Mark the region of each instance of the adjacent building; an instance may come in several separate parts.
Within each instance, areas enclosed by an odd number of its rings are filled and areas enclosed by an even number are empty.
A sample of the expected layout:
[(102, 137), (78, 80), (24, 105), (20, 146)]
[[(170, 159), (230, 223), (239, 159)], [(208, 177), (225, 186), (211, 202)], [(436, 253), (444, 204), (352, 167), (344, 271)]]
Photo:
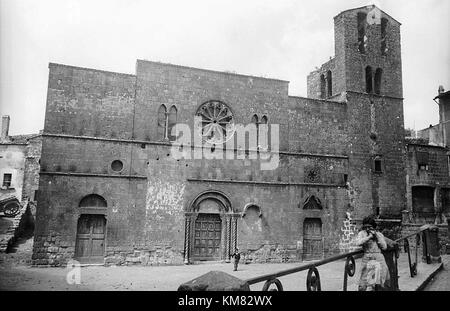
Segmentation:
[(0, 147), (0, 211), (4, 216), (17, 218), (13, 220), (2, 219), (2, 232), (0, 232), (0, 251), (5, 251), (11, 239), (14, 235), (14, 230), (18, 226), (22, 213), (24, 212), (28, 202), (34, 202), (30, 207), (30, 213), (34, 215), (39, 183), (40, 158), (42, 138), (41, 134), (19, 135), (10, 136), (9, 133), (10, 116), (2, 116)]
[(450, 91), (445, 92), (442, 86), (439, 89), (438, 94), (434, 99), (439, 106), (439, 124), (430, 127), (417, 132), (417, 137), (410, 137), (406, 139), (407, 159), (407, 209), (403, 214), (403, 231), (413, 231), (423, 224), (430, 223), (438, 225), (440, 234), (440, 239), (442, 244), (446, 249), (450, 241), (448, 226), (450, 225), (450, 170), (449, 166), (450, 160)]

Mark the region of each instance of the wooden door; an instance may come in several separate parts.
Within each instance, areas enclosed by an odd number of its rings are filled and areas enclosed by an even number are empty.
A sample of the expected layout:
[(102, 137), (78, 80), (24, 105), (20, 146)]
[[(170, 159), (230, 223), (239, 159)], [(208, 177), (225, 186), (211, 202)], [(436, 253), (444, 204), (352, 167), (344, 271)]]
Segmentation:
[(81, 262), (103, 262), (104, 254), (105, 230), (106, 218), (102, 215), (81, 215), (78, 222), (75, 257)]
[(195, 223), (194, 242), (194, 250), (193, 254), (194, 260), (220, 260), (221, 237), (221, 233), (222, 229), (220, 216), (217, 214), (199, 214)]
[(303, 231), (303, 260), (312, 260), (321, 259), (323, 255), (323, 247), (322, 224), (321, 219), (317, 218), (308, 218), (304, 220)]

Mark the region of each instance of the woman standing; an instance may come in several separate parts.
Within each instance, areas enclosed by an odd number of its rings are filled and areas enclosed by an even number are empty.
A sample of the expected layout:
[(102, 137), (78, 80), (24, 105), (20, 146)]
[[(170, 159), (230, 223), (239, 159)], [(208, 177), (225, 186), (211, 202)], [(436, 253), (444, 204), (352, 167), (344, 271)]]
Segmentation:
[(383, 254), (380, 252), (387, 249), (386, 241), (382, 233), (376, 230), (377, 225), (373, 216), (368, 216), (363, 219), (362, 229), (358, 234), (356, 242), (357, 246), (362, 246), (364, 253), (362, 261), (361, 275), (358, 288), (359, 291), (377, 291), (387, 286), (390, 278), (389, 272)]

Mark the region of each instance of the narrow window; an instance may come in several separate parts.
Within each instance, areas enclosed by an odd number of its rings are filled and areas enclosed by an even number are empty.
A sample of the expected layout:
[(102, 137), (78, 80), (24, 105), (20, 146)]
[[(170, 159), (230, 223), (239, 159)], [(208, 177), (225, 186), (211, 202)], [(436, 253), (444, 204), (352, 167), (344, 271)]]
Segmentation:
[(365, 53), (366, 49), (367, 40), (366, 33), (366, 26), (367, 14), (365, 13), (358, 13), (357, 18), (358, 26), (357, 24), (358, 30), (358, 51), (361, 53)]
[(330, 70), (327, 73), (327, 93), (328, 97), (331, 97), (332, 95), (332, 74)]
[(12, 178), (12, 174), (6, 173), (5, 173), (3, 177), (3, 187), (9, 188), (11, 185)]
[(157, 131), (158, 135), (158, 139), (167, 139), (166, 127), (167, 123), (167, 110), (165, 106), (166, 105), (161, 105), (158, 110), (158, 129)]
[(386, 55), (388, 50), (387, 41), (387, 31), (388, 21), (386, 18), (382, 18), (381, 21), (381, 53), (382, 55)]
[(320, 98), (323, 99), (326, 97), (326, 83), (325, 76), (322, 74), (320, 77)]
[(374, 90), (375, 88), (375, 94), (378, 94), (378, 96), (381, 92), (382, 76), (382, 69), (380, 68), (378, 68), (375, 73), (375, 85)]
[(267, 116), (264, 115), (261, 119), (261, 120), (260, 124), (263, 125), (259, 127), (259, 133), (258, 148), (262, 148), (263, 150), (267, 150), (269, 145), (268, 128), (268, 120)]
[(382, 161), (381, 157), (377, 156), (376, 158), (375, 156), (374, 163), (374, 172), (377, 173), (382, 173)]
[[(257, 115), (256, 114), (252, 116), (252, 118), (251, 123), (255, 124), (256, 128), (256, 139), (255, 144), (253, 144), (249, 142), (249, 146), (254, 146), (258, 147), (259, 145), (259, 119)], [(249, 137), (249, 139), (254, 139), (254, 137)]]
[(173, 105), (170, 109), (168, 117), (168, 136), (169, 140), (173, 141), (177, 138), (176, 137), (175, 135), (172, 135), (172, 130), (175, 125), (176, 125), (177, 121), (177, 108), (174, 106)]
[(369, 66), (367, 66), (365, 70), (366, 86), (366, 93), (372, 93), (373, 89), (372, 84), (373, 86), (372, 75), (372, 68)]

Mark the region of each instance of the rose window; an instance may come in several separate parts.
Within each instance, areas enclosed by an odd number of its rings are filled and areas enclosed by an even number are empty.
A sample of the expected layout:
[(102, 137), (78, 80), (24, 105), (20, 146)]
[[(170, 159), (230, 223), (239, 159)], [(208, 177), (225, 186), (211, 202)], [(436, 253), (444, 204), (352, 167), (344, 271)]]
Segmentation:
[(232, 137), (235, 131), (233, 116), (231, 110), (223, 103), (219, 101), (209, 101), (200, 106), (196, 115), (198, 118), (198, 124), (197, 124), (199, 132), (202, 137), (203, 141), (212, 144), (219, 144), (224, 143)]

